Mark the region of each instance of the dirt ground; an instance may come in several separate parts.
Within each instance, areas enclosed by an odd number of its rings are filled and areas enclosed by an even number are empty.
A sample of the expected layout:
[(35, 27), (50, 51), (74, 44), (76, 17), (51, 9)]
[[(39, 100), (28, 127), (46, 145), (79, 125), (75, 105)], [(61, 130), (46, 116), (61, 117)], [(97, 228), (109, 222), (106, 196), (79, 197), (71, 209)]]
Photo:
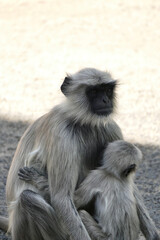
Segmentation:
[[(118, 97), (119, 101), (117, 114), (115, 118), (124, 133), (125, 139), (138, 145), (144, 153), (145, 160), (137, 174), (136, 181), (143, 196), (146, 205), (158, 229), (160, 230), (160, 109), (160, 0), (114, 0), (103, 0), (99, 1), (93, 0), (57, 0), (23, 0), (19, 1), (11, 0), (0, 0), (0, 214), (6, 215), (5, 190), (6, 179), (9, 167), (18, 142), (28, 125), (37, 118), (46, 112), (63, 98), (59, 89), (61, 83), (67, 72), (72, 73), (83, 67), (94, 67), (104, 70), (109, 70), (115, 78), (119, 80)], [(9, 239), (4, 233), (0, 231), (0, 239)]]

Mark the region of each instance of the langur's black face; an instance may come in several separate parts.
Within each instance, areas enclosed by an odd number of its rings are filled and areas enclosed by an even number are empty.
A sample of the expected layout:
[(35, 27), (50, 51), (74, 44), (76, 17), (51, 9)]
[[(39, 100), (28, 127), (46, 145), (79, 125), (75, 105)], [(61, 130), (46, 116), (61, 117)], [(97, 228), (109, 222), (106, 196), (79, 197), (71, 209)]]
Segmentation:
[(113, 79), (109, 73), (90, 68), (80, 70), (77, 74), (69, 75), (64, 79), (63, 85), (62, 83), (61, 88), (62, 93), (66, 96), (68, 100), (67, 102), (72, 110), (72, 116), (77, 118), (75, 120), (80, 119), (84, 122), (93, 122), (94, 124), (101, 119), (104, 121), (109, 115), (115, 111), (116, 103), (115, 98), (115, 94), (116, 80)]
[(106, 84), (102, 84), (94, 86), (88, 86), (86, 90), (86, 94), (89, 101), (90, 106), (91, 110), (94, 114), (106, 116), (112, 113), (113, 112), (113, 108), (114, 92), (116, 84), (116, 80), (112, 82)]

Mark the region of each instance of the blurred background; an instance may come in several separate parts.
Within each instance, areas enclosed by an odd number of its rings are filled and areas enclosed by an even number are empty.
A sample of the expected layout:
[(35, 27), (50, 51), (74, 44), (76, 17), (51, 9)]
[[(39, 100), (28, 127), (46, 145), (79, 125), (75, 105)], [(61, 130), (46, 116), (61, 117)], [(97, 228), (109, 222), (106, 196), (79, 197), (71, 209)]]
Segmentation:
[[(110, 72), (119, 81), (118, 94), (118, 110), (115, 119), (122, 129), (125, 139), (138, 145), (143, 152), (145, 160), (137, 174), (136, 181), (156, 226), (160, 229), (160, 104), (160, 0), (102, 0), (98, 1), (94, 0), (23, 0), (19, 1), (11, 0), (0, 0), (0, 214), (6, 215), (5, 192), (5, 183), (9, 167), (18, 142), (28, 125), (40, 116), (48, 111), (64, 98), (59, 90), (66, 73), (73, 73), (84, 67), (93, 67)], [(7, 239), (2, 232), (0, 232), (0, 239)]]

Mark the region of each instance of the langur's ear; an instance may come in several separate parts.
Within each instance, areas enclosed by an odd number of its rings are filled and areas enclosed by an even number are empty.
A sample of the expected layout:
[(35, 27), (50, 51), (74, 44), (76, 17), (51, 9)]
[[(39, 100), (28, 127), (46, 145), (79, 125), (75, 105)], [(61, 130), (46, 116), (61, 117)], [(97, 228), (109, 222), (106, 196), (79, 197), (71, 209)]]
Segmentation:
[(67, 78), (66, 76), (62, 85), (61, 84), (61, 89), (62, 93), (66, 96), (67, 95), (67, 91), (69, 86), (71, 83), (71, 78), (67, 76)]

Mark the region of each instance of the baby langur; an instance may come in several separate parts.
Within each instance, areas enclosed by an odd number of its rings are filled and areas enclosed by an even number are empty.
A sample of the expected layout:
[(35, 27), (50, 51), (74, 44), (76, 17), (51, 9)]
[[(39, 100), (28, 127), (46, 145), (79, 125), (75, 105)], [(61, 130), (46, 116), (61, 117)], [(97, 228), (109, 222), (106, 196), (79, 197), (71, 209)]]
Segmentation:
[[(135, 197), (134, 196), (134, 179), (135, 171), (142, 159), (142, 153), (137, 147), (132, 144), (125, 141), (119, 140), (109, 144), (104, 152), (102, 166), (95, 170), (92, 170), (76, 191), (74, 198), (75, 206), (80, 210), (80, 214), (92, 240), (95, 239), (95, 234), (93, 234), (87, 226), (89, 219), (89, 214), (82, 209), (89, 209), (88, 206), (92, 204), (92, 214), (95, 220), (99, 225), (105, 235), (97, 236), (97, 239), (126, 240), (137, 240), (140, 230), (140, 226)], [(46, 177), (35, 169), (26, 167), (19, 170), (19, 178), (32, 184), (36, 187), (48, 202), (50, 202), (48, 187), (47, 175)], [(87, 218), (84, 217), (87, 213)], [(94, 225), (92, 230), (94, 232)]]
[(94, 212), (93, 214), (94, 218), (98, 223), (102, 229), (104, 233), (111, 234), (109, 239), (116, 240), (137, 240), (140, 231), (140, 227), (139, 218), (137, 213), (136, 200), (134, 194), (134, 179), (135, 171), (142, 159), (142, 153), (137, 147), (130, 143), (121, 140), (109, 143), (109, 144), (104, 153), (102, 166), (96, 170), (91, 171), (87, 177), (82, 183), (79, 188), (75, 193), (75, 206), (79, 209), (83, 209), (93, 198), (95, 199)]

